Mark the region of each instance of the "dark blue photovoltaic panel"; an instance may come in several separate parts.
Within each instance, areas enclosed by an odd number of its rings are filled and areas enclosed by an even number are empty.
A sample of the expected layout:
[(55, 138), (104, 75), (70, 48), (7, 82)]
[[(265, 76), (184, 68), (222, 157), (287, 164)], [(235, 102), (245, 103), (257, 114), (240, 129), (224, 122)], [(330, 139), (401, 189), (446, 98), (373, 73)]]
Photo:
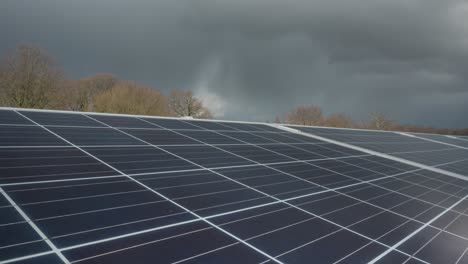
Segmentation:
[(111, 176), (117, 174), (113, 170), (101, 163), (90, 157), (81, 151), (71, 147), (63, 148), (52, 148), (4, 148), (0, 149), (0, 180), (0, 184), (17, 183), (40, 181), (52, 181), (79, 178), (87, 178)]
[(14, 147), (19, 146), (63, 146), (67, 145), (64, 141), (51, 134), (42, 128), (35, 126), (0, 126), (0, 146), (10, 146)]
[(102, 147), (85, 148), (85, 150), (109, 165), (127, 174), (133, 174), (181, 170), (194, 169), (199, 167), (181, 159), (162, 150), (149, 146), (147, 147), (132, 147), (118, 148), (110, 147), (106, 148)]
[(169, 198), (175, 201), (194, 212), (203, 216), (218, 214), (267, 203), (275, 200), (256, 191), (215, 173), (207, 171), (194, 171), (192, 172), (185, 172), (138, 176), (134, 177), (147, 186)]
[(318, 155), (320, 155), (326, 158), (335, 158), (342, 157), (355, 156), (368, 155), (366, 153), (351, 149), (332, 144), (324, 143), (320, 143), (322, 144), (295, 144), (294, 147), (298, 148), (303, 149), (306, 151), (314, 153)]
[(244, 142), (251, 144), (269, 144), (276, 143), (275, 141), (259, 136), (257, 136), (249, 132), (235, 131), (223, 131), (218, 133), (238, 140)]
[(87, 128), (55, 127), (51, 127), (50, 130), (69, 141), (73, 144), (81, 146), (98, 145), (138, 145), (145, 144), (112, 128)]
[(172, 147), (168, 147), (164, 146), (162, 148), (183, 158), (200, 165), (201, 166), (210, 168), (219, 167), (254, 164), (252, 162), (245, 159), (223, 151), (219, 149), (209, 146), (194, 146)]
[(303, 136), (298, 135), (294, 135), (290, 133), (279, 133), (259, 132), (254, 132), (253, 134), (257, 136), (271, 140), (275, 142), (282, 143), (310, 143), (319, 142), (316, 140)]
[(468, 160), (464, 159), (463, 160), (454, 162), (449, 162), (448, 164), (439, 166), (439, 168), (449, 171), (457, 173), (461, 175), (466, 175), (468, 171)]
[(240, 144), (241, 142), (232, 138), (224, 136), (221, 134), (215, 132), (209, 131), (204, 131), (200, 130), (196, 131), (190, 131), (186, 130), (188, 131), (179, 131), (179, 133), (184, 135), (195, 140), (197, 140), (203, 144), (203, 143), (210, 144)]
[(153, 145), (182, 145), (203, 144), (178, 133), (163, 129), (122, 129), (120, 130), (138, 138), (144, 141)]
[(237, 129), (237, 130), (242, 131), (267, 131), (278, 132), (282, 132), (281, 130), (265, 125), (258, 124), (242, 123), (235, 123), (231, 122), (227, 123), (228, 122), (223, 122), (222, 125)]
[[(20, 110), (26, 115), (47, 128), (38, 126), (10, 110), (0, 110), (0, 261), (7, 260), (13, 263), (63, 263), (52, 249), (56, 247), (72, 263), (273, 263), (273, 258), (285, 263), (404, 263), (453, 263), (466, 261), (468, 210), (468, 180), (439, 173), (337, 144), (322, 141), (305, 133), (309, 133), (338, 141), (464, 174), (468, 168), (466, 149), (390, 132), (356, 130), (292, 127), (307, 132), (300, 134), (261, 124), (160, 118), (142, 118), (130, 116), (91, 114), (90, 115)], [(450, 144), (463, 140), (441, 136), (423, 136)], [(40, 237), (42, 232), (53, 245), (49, 245)], [(53, 132), (71, 142), (60, 140)]]
[(47, 255), (30, 258), (31, 259), (21, 260), (21, 262), (23, 264), (63, 264), (64, 262), (54, 253), (49, 253), (51, 254), (47, 254)]
[(412, 147), (417, 146), (422, 150), (429, 146), (426, 146), (429, 142), (419, 139), (405, 136), (396, 133), (384, 131), (349, 130), (347, 129), (325, 128), (311, 127), (299, 127), (293, 126), (291, 128), (315, 135), (321, 136), (343, 142), (361, 146), (371, 146), (373, 150), (379, 151), (380, 150), (385, 150), (386, 147), (395, 150), (408, 148), (408, 144), (412, 144)]
[(0, 124), (4, 125), (5, 124), (27, 125), (32, 125), (33, 123), (20, 115), (13, 111), (5, 110), (0, 110)]
[(167, 119), (157, 118), (141, 118), (144, 120), (162, 128), (179, 130), (182, 129), (189, 129), (202, 130), (204, 129), (190, 124), (182, 120)]
[(280, 132), (284, 132), (284, 131), (277, 128), (270, 126), (272, 125), (255, 124), (249, 124), (250, 127), (253, 127), (259, 130), (273, 132), (279, 133)]
[(305, 148), (310, 147), (311, 151), (301, 148), (301, 145), (293, 145), (279, 144), (276, 144), (272, 145), (263, 145), (262, 148), (264, 148), (274, 152), (283, 154), (295, 159), (302, 160), (311, 160), (323, 158), (326, 156), (317, 153), (317, 149), (321, 148), (320, 147), (314, 146), (308, 146)]
[[(41, 238), (28, 223), (23, 220), (19, 222), (17, 221), (5, 223), (0, 226), (0, 261), (3, 261), (28, 255), (45, 252), (50, 250), (50, 248)], [(7, 212), (3, 211), (2, 217), (12, 220), (11, 214), (17, 214), (17, 212)]]
[(258, 163), (267, 163), (278, 162), (293, 161), (293, 159), (284, 155), (276, 153), (251, 145), (234, 145), (230, 146), (220, 146), (220, 148), (231, 153), (233, 153), (240, 156)]
[[(462, 257), (465, 250), (468, 246), (467, 240), (448, 234), (444, 232), (439, 234), (437, 230), (431, 227), (425, 228), (414, 237), (405, 242), (400, 246), (401, 250), (416, 255), (414, 256), (429, 263), (456, 263), (459, 257)], [(422, 250), (418, 250), (425, 244), (426, 244)], [(446, 252), (451, 254), (443, 254)]]
[(440, 142), (446, 143), (452, 145), (463, 147), (468, 149), (468, 141), (459, 139), (455, 137), (449, 137), (444, 135), (424, 134), (413, 134), (413, 135), (431, 140), (434, 140)]
[(292, 126), (292, 128), (300, 130), (304, 132), (360, 147), (382, 153), (389, 154), (393, 156), (426, 165), (439, 167), (451, 172), (467, 175), (466, 171), (468, 163), (464, 162), (468, 157), (468, 148), (465, 148), (465, 142), (461, 140), (452, 138), (442, 135), (418, 134), (410, 134), (407, 136), (393, 132), (356, 130), (325, 128)]
[[(371, 241), (345, 230), (341, 230), (336, 226), (306, 213), (295, 208), (273, 205), (268, 207), (268, 210), (263, 209), (256, 209), (251, 212), (244, 212), (236, 214), (237, 218), (235, 222), (231, 216), (222, 217), (215, 219), (216, 223), (241, 238), (247, 240), (256, 247), (267, 252), (271, 252), (275, 256), (281, 256), (280, 260), (290, 263), (304, 263), (305, 260), (312, 260), (322, 263), (332, 263), (344, 257), (363, 246)], [(256, 218), (249, 217), (253, 213), (259, 214)], [(316, 239), (318, 243), (311, 243)]]
[(158, 127), (147, 122), (143, 121), (138, 118), (134, 117), (119, 116), (115, 116), (93, 115), (89, 115), (90, 117), (99, 121), (109, 126), (115, 127), (132, 128), (156, 128)]
[(237, 129), (234, 128), (227, 125), (223, 125), (222, 123), (218, 122), (200, 121), (186, 120), (185, 122), (200, 128), (210, 130), (232, 130), (236, 131)]
[(46, 185), (42, 185), (43, 189), (38, 190), (33, 185), (23, 185), (15, 187), (5, 187), (5, 190), (12, 198), (51, 240), (57, 247), (66, 247), (128, 233), (129, 231), (134, 232), (171, 224), (192, 219), (194, 217), (189, 213), (184, 211), (158, 195), (126, 177), (122, 177), (111, 182), (96, 181), (93, 185), (86, 185), (76, 186), (76, 183), (64, 182), (51, 188)]
[[(78, 263), (136, 263), (153, 263), (156, 258), (158, 263), (171, 263), (193, 257), (199, 255), (206, 260), (199, 263), (259, 263), (267, 259), (258, 253), (239, 243), (232, 238), (222, 233), (203, 222), (198, 222), (180, 226), (169, 228), (159, 231), (150, 232), (131, 237), (76, 249), (65, 252), (65, 256), (72, 261), (81, 261)], [(121, 251), (122, 243), (126, 246), (127, 250)], [(83, 260), (89, 257), (98, 255), (95, 259)], [(114, 254), (105, 254), (114, 251), (119, 251)]]
[(287, 173), (283, 172), (277, 168), (268, 168), (260, 165), (246, 168), (233, 168), (216, 170), (219, 173), (257, 190), (261, 191), (267, 195), (275, 197), (279, 199), (285, 199), (306, 194), (310, 194), (324, 190), (325, 189), (294, 175), (288, 175)]
[(24, 115), (40, 125), (51, 126), (82, 126), (101, 127), (105, 126), (81, 114), (70, 114), (60, 113), (42, 112), (38, 112), (20, 111), (20, 113)]

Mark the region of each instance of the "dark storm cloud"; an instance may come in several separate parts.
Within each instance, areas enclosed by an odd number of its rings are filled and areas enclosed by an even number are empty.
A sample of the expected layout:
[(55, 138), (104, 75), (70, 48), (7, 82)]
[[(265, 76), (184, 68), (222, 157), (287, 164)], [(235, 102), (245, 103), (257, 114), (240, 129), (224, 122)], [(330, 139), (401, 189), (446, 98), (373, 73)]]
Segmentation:
[(441, 126), (468, 126), (468, 119), (464, 116), (468, 109), (468, 18), (468, 6), (466, 1), (458, 0), (320, 0), (248, 0), (226, 1), (215, 0), (115, 1), (12, 1), (0, 3), (1, 54), (12, 48), (19, 42), (36, 43), (54, 55), (69, 75), (76, 78), (99, 72), (112, 72), (123, 78), (137, 80), (163, 90), (174, 88), (195, 88), (198, 94), (213, 101), (212, 107), (227, 118), (257, 120), (273, 119), (275, 115), (286, 112), (298, 104), (315, 103), (321, 105), (326, 112), (344, 112), (356, 118), (366, 118), (370, 112), (383, 112), (403, 122)]

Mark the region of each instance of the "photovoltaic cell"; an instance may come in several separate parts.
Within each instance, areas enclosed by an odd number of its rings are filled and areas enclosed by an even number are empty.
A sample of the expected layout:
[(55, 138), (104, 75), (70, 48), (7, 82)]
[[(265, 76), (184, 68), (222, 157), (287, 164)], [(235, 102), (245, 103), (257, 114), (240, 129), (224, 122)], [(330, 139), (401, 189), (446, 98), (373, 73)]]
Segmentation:
[(9, 147), (40, 146), (66, 146), (66, 143), (62, 140), (52, 135), (42, 128), (35, 126), (0, 126), (0, 146), (5, 147)]
[(59, 148), (44, 147), (42, 148), (4, 148), (0, 149), (0, 180), (0, 184), (6, 184), (30, 182), (51, 181), (63, 180), (79, 178), (84, 178), (105, 177), (117, 174), (106, 166), (73, 147)]
[[(107, 242), (97, 245), (70, 250), (65, 253), (68, 258), (72, 261), (80, 261), (80, 263), (132, 263), (136, 260), (140, 263), (153, 262), (156, 257), (159, 263), (172, 263), (193, 257), (198, 255), (210, 262), (214, 261), (214, 263), (227, 261), (233, 263), (243, 262), (244, 263), (253, 263), (265, 261), (265, 257), (241, 244), (237, 243), (233, 239), (204, 223), (198, 222), (181, 226), (169, 228), (159, 231), (151, 232), (121, 240), (116, 240)], [(108, 254), (114, 252), (115, 250), (116, 254)]]
[(412, 135), (436, 141), (458, 146), (468, 149), (468, 141), (463, 140), (456, 137), (449, 137), (444, 135), (424, 134), (412, 134)]
[[(22, 257), (22, 256), (35, 254), (45, 252), (51, 250), (48, 246), (41, 238), (32, 228), (29, 224), (24, 221), (20, 222), (17, 221), (4, 224), (0, 227), (0, 234), (2, 239), (0, 241), (0, 261), (5, 261), (11, 259)], [(13, 213), (2, 212), (2, 218), (4, 215), (6, 219), (11, 219), (11, 215), (9, 215)]]
[(253, 135), (252, 133), (241, 131), (221, 131), (223, 132), (218, 132), (221, 134), (250, 144), (271, 144), (276, 142), (260, 136)]
[(412, 137), (390, 132), (293, 127), (306, 133), (300, 134), (263, 124), (172, 119), (111, 115), (19, 110), (0, 110), (0, 249), (0, 263), (140, 263), (312, 263), (462, 263), (467, 260), (468, 181), (369, 153), (324, 141), (310, 135), (316, 135), (466, 175), (468, 157), (461, 144), (454, 146), (447, 145), (463, 140), (439, 136)]
[(122, 129), (120, 130), (145, 141), (153, 145), (188, 145), (199, 144), (201, 143), (192, 139), (174, 132), (168, 130), (162, 129)]
[(197, 130), (193, 131), (180, 131), (179, 133), (189, 138), (191, 138), (198, 141), (203, 144), (203, 143), (210, 144), (237, 144), (241, 143), (241, 142), (232, 138), (224, 136), (221, 134), (209, 131)]
[(164, 146), (162, 148), (185, 159), (195, 163), (201, 166), (208, 167), (208, 168), (228, 166), (245, 165), (252, 164), (254, 163), (245, 159), (223, 151), (217, 148), (209, 146), (181, 146), (183, 147), (175, 146)]
[(197, 166), (190, 163), (164, 151), (150, 146), (143, 147), (124, 147), (120, 148), (114, 147), (97, 147), (83, 148), (88, 152), (109, 165), (124, 173), (131, 174), (136, 174), (180, 170), (184, 170), (197, 168)]
[(138, 176), (136, 177), (140, 182), (164, 195), (172, 200), (176, 201), (185, 207), (203, 216), (218, 214), (271, 202), (272, 199), (218, 174), (208, 171), (196, 171), (194, 172), (185, 172), (151, 175)]
[(417, 134), (408, 134), (408, 136), (393, 132), (381, 131), (349, 130), (345, 129), (327, 128), (308, 127), (292, 126), (292, 128), (297, 129), (304, 132), (371, 150), (390, 155), (407, 160), (430, 166), (436, 166), (458, 174), (465, 175), (468, 164), (468, 149), (465, 141), (441, 135)]
[(81, 114), (72, 114), (44, 112), (40, 112), (20, 111), (21, 114), (34, 121), (41, 125), (48, 126), (83, 126), (100, 127), (104, 127), (104, 125), (92, 120)]
[(110, 128), (88, 128), (56, 127), (50, 128), (50, 130), (69, 141), (73, 144), (81, 146), (104, 145), (141, 145), (141, 142), (122, 133), (114, 129)]
[(156, 126), (151, 124), (151, 123), (146, 122), (134, 117), (118, 116), (111, 116), (93, 115), (89, 115), (91, 118), (96, 120), (105, 124), (109, 126), (115, 127), (132, 128), (156, 128)]
[(185, 122), (192, 125), (202, 129), (211, 130), (216, 130), (214, 131), (221, 130), (238, 130), (234, 128), (224, 124), (220, 122), (214, 122), (200, 121), (184, 120), (184, 122)]
[(295, 137), (294, 135), (287, 133), (275, 133), (259, 132), (255, 132), (254, 135), (260, 137), (268, 139), (276, 142), (283, 143), (295, 143), (314, 142), (318, 142), (314, 140), (309, 138), (303, 137)]
[(221, 123), (225, 126), (229, 126), (228, 127), (234, 128), (240, 131), (244, 131), (248, 132), (253, 131), (270, 131), (281, 132), (280, 130), (273, 128), (270, 129), (270, 127), (265, 125), (252, 124), (244, 123), (233, 123), (229, 122), (231, 123)]
[(32, 125), (34, 124), (20, 115), (13, 111), (5, 110), (0, 110), (0, 124), (3, 125)]
[(198, 130), (202, 128), (192, 125), (181, 120), (168, 119), (154, 118), (140, 118), (143, 120), (161, 128), (178, 130), (187, 129), (194, 129)]
[(26, 264), (63, 264), (64, 262), (57, 256), (53, 253), (51, 253), (49, 254), (32, 258), (23, 260), (22, 259), (21, 263)]
[(121, 180), (117, 182), (103, 184), (95, 183), (97, 185), (73, 186), (68, 183), (48, 189), (36, 190), (31, 185), (24, 185), (11, 191), (8, 186), (4, 190), (22, 207), (25, 212), (58, 247), (66, 247), (97, 240), (112, 236), (126, 234), (128, 230), (137, 231), (187, 220), (193, 217), (156, 194), (134, 182)]

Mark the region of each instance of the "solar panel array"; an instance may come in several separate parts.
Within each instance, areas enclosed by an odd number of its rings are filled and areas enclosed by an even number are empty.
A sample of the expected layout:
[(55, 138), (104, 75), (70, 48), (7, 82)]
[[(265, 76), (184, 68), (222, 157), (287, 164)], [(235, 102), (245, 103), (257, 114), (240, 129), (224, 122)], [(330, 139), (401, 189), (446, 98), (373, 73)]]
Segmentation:
[(468, 183), (465, 179), (466, 139), (415, 135), (410, 136), (394, 133), (297, 127), (302, 133), (265, 124), (171, 119), (131, 116), (3, 109), (0, 116), (0, 263), (425, 263), (468, 263), (468, 200)]
[(449, 137), (442, 135), (418, 134), (410, 134), (380, 131), (370, 131), (328, 128), (306, 127), (302, 127), (290, 126), (301, 131), (334, 140), (386, 154), (421, 164), (444, 169), (449, 172), (457, 173), (465, 176), (468, 175), (468, 140), (465, 140), (461, 137)]

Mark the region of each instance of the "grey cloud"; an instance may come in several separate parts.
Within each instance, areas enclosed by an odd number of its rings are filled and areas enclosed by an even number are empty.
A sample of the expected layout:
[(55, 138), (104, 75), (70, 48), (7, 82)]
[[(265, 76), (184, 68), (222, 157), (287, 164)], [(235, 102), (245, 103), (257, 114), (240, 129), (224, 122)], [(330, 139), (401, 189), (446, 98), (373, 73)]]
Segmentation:
[(9, 0), (0, 3), (0, 31), (2, 35), (0, 54), (12, 49), (19, 42), (35, 42), (53, 54), (71, 77), (77, 78), (98, 72), (112, 72), (123, 78), (137, 80), (163, 90), (175, 88), (194, 88), (212, 100), (219, 100), (226, 118), (263, 121), (285, 112), (299, 104), (313, 103), (320, 104), (326, 112), (344, 112), (358, 119), (367, 118), (370, 112), (381, 111), (402, 122), (440, 126), (468, 126), (464, 113), (468, 110), (468, 31), (465, 26), (468, 21), (468, 4), (462, 0), (319, 0), (248, 0), (226, 1), (213, 0), (111, 1), (65, 1), (51, 0), (18, 2)]

